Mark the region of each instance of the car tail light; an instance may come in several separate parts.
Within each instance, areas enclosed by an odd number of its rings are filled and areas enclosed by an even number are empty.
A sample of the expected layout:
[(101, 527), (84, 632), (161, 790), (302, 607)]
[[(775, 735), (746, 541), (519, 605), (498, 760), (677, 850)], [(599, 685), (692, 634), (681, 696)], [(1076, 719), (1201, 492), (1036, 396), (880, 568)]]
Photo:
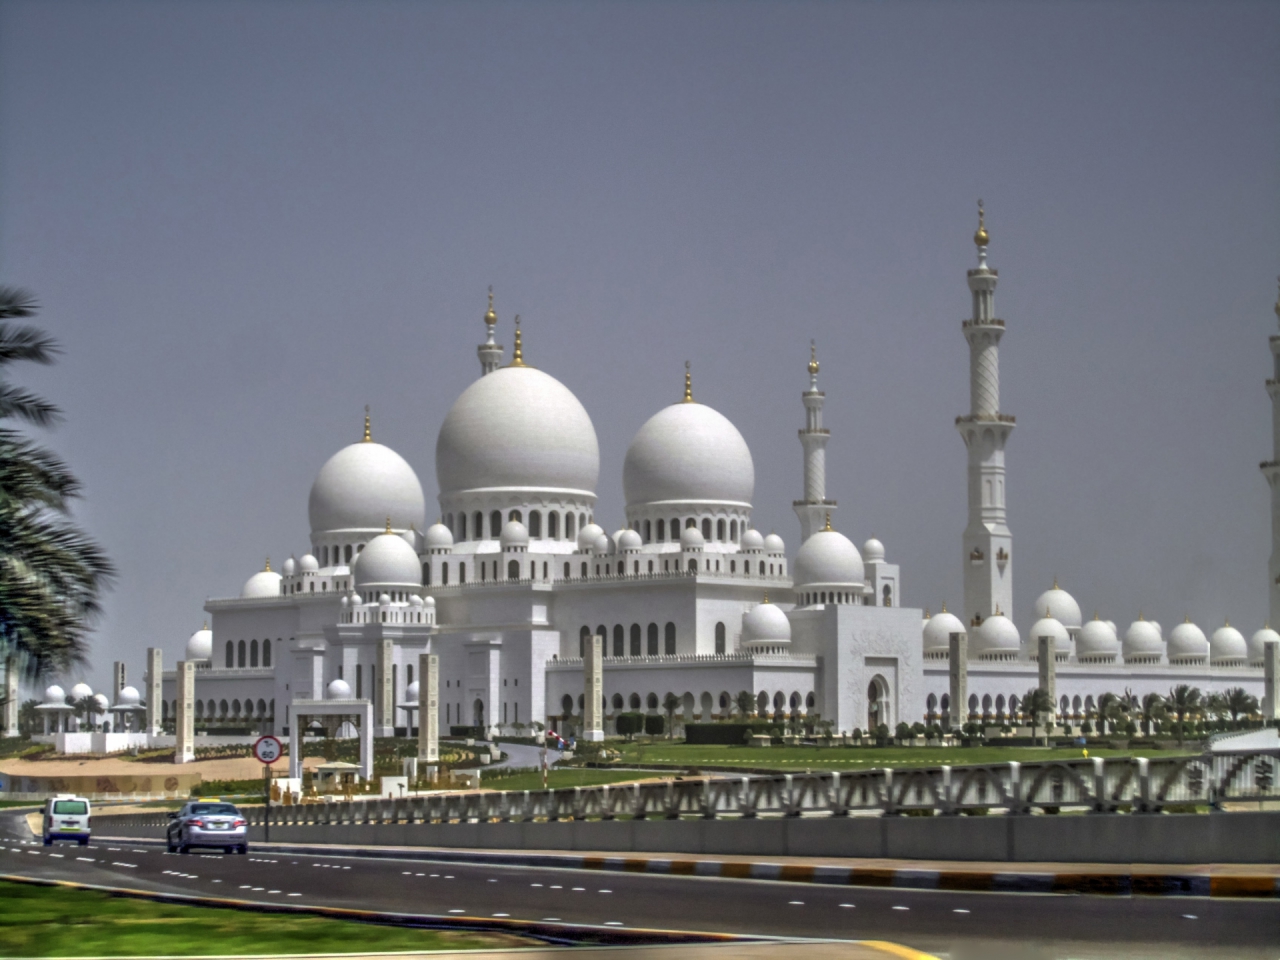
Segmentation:
[(236, 827), (247, 826), (247, 821), (243, 819), (238, 819), (234, 821), (233, 826)]
[(200, 819), (193, 819), (189, 821), (189, 826), (201, 827), (205, 827), (204, 821)]

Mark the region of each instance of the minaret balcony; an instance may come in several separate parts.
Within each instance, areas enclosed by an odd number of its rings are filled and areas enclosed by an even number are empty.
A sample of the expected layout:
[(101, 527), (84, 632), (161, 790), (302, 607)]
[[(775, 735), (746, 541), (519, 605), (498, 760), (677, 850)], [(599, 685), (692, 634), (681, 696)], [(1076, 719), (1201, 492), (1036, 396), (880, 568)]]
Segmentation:
[(998, 413), (993, 414), (974, 414), (955, 417), (955, 423), (957, 426), (967, 423), (994, 422), (999, 423), (1012, 424), (1016, 424), (1016, 417), (1013, 415)]
[(1002, 329), (1005, 327), (1005, 320), (997, 318), (992, 318), (985, 320), (980, 320), (968, 319), (962, 320), (962, 329), (969, 329), (975, 327), (998, 327)]
[(803, 428), (798, 430), (798, 435), (802, 437), (818, 435), (819, 436), (830, 436), (830, 430), (825, 428), (819, 428), (813, 429)]

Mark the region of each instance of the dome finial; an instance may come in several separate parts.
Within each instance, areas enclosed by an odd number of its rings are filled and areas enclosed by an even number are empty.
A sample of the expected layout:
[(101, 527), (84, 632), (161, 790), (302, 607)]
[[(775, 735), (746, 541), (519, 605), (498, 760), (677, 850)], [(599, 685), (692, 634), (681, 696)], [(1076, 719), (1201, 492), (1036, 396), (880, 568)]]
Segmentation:
[(1053, 585), (1052, 589), (1056, 590), (1059, 589), (1058, 580), (1056, 573), (1053, 580)]
[(207, 619), (203, 621), (202, 630), (207, 630), (208, 628), (208, 623)]
[(371, 428), (370, 405), (365, 406), (364, 430), (362, 442), (372, 442)]
[(515, 321), (515, 327), (513, 356), (509, 366), (514, 367), (524, 367), (526, 365), (523, 359), (522, 344), (522, 336), (520, 324), (520, 316), (516, 314)]
[(271, 572), (271, 568), (269, 556), (265, 560), (264, 572)]
[(816, 342), (811, 339), (811, 358), (808, 365), (808, 372), (815, 377), (819, 372), (820, 367), (816, 355)]
[(975, 245), (981, 248), (989, 245), (989, 235), (985, 227), (985, 214), (983, 202), (980, 198), (978, 204), (979, 224), (974, 236), (974, 241)]
[(496, 325), (498, 319), (494, 308), (494, 297), (492, 284), (488, 286), (488, 308), (483, 321), (490, 327)]
[(767, 604), (770, 602), (768, 598), (767, 590), (766, 590), (763, 595), (763, 603)]
[(823, 529), (824, 532), (829, 532), (833, 531), (831, 523), (831, 517), (829, 511), (825, 517), (825, 525)]
[(388, 515), (386, 518), (385, 534), (391, 534), (392, 532), (391, 519)]
[(691, 403), (695, 402), (692, 395), (691, 374), (691, 365), (690, 361), (686, 360), (685, 365), (685, 389), (682, 403)]
[(944, 600), (941, 607), (941, 613), (945, 613), (947, 612), (946, 601)]

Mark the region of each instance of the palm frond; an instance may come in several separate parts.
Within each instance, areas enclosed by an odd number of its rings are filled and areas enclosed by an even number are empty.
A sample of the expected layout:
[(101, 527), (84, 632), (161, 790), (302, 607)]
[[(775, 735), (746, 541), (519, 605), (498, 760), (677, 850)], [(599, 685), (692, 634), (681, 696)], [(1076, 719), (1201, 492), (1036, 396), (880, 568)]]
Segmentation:
[(0, 285), (0, 319), (23, 318), (33, 316), (38, 308), (33, 296), (27, 291), (20, 288), (4, 285)]

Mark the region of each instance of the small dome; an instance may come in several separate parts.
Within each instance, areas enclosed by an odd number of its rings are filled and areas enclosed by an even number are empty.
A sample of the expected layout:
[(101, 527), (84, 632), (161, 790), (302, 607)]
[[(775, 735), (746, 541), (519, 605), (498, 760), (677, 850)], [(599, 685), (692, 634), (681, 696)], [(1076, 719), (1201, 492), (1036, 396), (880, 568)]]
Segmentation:
[(264, 599), (281, 595), (281, 575), (271, 570), (268, 562), (266, 569), (255, 574), (246, 581), (241, 593), (241, 599)]
[(649, 503), (701, 501), (749, 506), (754, 492), (754, 466), (749, 448), (737, 428), (725, 417), (711, 407), (695, 402), (671, 404), (657, 412), (636, 433), (625, 455), (623, 481), (626, 503), (628, 508)]
[(63, 688), (57, 684), (53, 684), (46, 688), (44, 695), (44, 702), (47, 704), (63, 704), (66, 698), (66, 694)]
[(605, 534), (601, 532), (592, 545), (592, 551), (597, 556), (607, 556), (613, 552), (614, 546), (613, 541)]
[(1227, 623), (1213, 632), (1210, 642), (1210, 660), (1212, 664), (1233, 665), (1245, 665), (1248, 655), (1248, 649), (1244, 636), (1238, 630)]
[(797, 587), (805, 587), (823, 585), (861, 586), (864, 581), (864, 567), (860, 553), (850, 540), (841, 533), (831, 530), (823, 530), (812, 535), (801, 546), (795, 558), (793, 566), (794, 582)]
[(862, 549), (862, 554), (865, 562), (870, 562), (884, 561), (885, 556), (885, 549), (883, 543), (873, 536), (866, 541)]
[(1121, 646), (1113, 623), (1095, 618), (1082, 626), (1076, 638), (1076, 657), (1078, 661), (1092, 661), (1113, 660), (1121, 653)]
[(74, 685), (70, 691), (70, 695), (74, 700), (78, 701), (87, 697), (93, 697), (93, 692), (90, 686), (85, 683), (81, 682)]
[(351, 699), (351, 687), (344, 679), (335, 679), (329, 683), (326, 691), (328, 699)]
[(741, 535), (740, 546), (743, 551), (760, 551), (764, 549), (764, 537), (759, 531), (753, 528), (748, 530)]
[(596, 541), (601, 535), (604, 535), (604, 531), (598, 524), (590, 523), (580, 528), (577, 539), (578, 548), (584, 550), (593, 549)]
[(344, 610), (350, 607), (351, 601), (349, 597), (344, 594), (340, 600), (340, 605)]
[(132, 686), (126, 686), (120, 691), (119, 698), (119, 705), (126, 706), (136, 706), (140, 704), (141, 700), (141, 696), (138, 690)]
[(395, 534), (384, 533), (373, 538), (358, 556), (355, 563), (354, 580), (357, 587), (375, 584), (389, 584), (416, 588), (421, 586), (422, 571), (417, 554), (402, 538)]
[(425, 535), (425, 546), (426, 550), (444, 549), (452, 547), (454, 543), (453, 535), (448, 527), (441, 523), (435, 523), (428, 528)]
[(423, 535), (417, 531), (415, 526), (411, 524), (409, 528), (403, 531), (400, 535), (416, 554), (421, 552), (423, 547)]
[(742, 642), (746, 644), (755, 643), (791, 643), (791, 624), (784, 611), (776, 605), (766, 601), (752, 608), (743, 618)]
[(397, 525), (422, 524), (425, 505), (421, 484), (411, 466), (396, 452), (381, 444), (370, 441), (350, 444), (337, 452), (323, 465), (310, 489), (309, 516), (314, 543), (318, 534), (334, 531), (381, 530), (388, 515)]
[(410, 595), (409, 600), (409, 605), (416, 608), (424, 606), (423, 598), (419, 595), (415, 593)]
[(1040, 638), (1048, 636), (1054, 638), (1055, 652), (1055, 658), (1060, 651), (1064, 653), (1070, 651), (1070, 637), (1064, 625), (1056, 619), (1046, 617), (1035, 622), (1031, 628), (1028, 638), (1029, 651), (1031, 659), (1038, 659)]
[(643, 540), (639, 533), (635, 530), (627, 529), (622, 532), (617, 541), (620, 549), (624, 551), (639, 551), (643, 545)]
[(990, 659), (1011, 659), (1016, 656), (1020, 649), (1020, 636), (1016, 627), (1010, 619), (1001, 614), (995, 614), (985, 619), (975, 632), (973, 653), (978, 657)]
[(1248, 651), (1247, 655), (1249, 664), (1258, 665), (1264, 663), (1265, 645), (1268, 641), (1274, 641), (1280, 643), (1280, 634), (1268, 626), (1264, 626), (1251, 637), (1247, 646)]
[(428, 596), (423, 599), (423, 607), (434, 609), (436, 605), (434, 597)]
[(696, 550), (704, 548), (706, 543), (705, 539), (699, 530), (693, 526), (688, 526), (681, 531), (680, 540), (681, 550)]
[(186, 643), (185, 656), (187, 660), (208, 660), (212, 658), (213, 652), (213, 633), (206, 626), (191, 635)]
[(524, 524), (518, 521), (509, 521), (503, 526), (499, 537), (501, 548), (505, 550), (515, 547), (527, 547), (529, 543), (529, 533)]
[(1169, 636), (1167, 647), (1168, 658), (1171, 663), (1191, 663), (1202, 662), (1208, 658), (1209, 644), (1202, 630), (1196, 625), (1188, 620), (1174, 627)]
[(785, 554), (785, 543), (782, 538), (775, 533), (772, 533), (765, 537), (763, 546), (766, 553), (771, 555), (781, 556)]
[(1059, 588), (1055, 579), (1054, 587), (1038, 596), (1033, 609), (1036, 615), (1057, 620), (1069, 630), (1081, 627), (1082, 621), (1081, 611), (1075, 599), (1066, 591)]
[(99, 694), (94, 694), (92, 698), (97, 712), (105, 712), (109, 709), (110, 704), (107, 698), (104, 694), (98, 693)]
[(316, 557), (310, 553), (306, 553), (298, 562), (298, 571), (305, 573), (309, 572), (312, 573), (319, 571), (319, 563)]
[(379, 605), (390, 605), (392, 602), (391, 595), (386, 592), (379, 594), (378, 601)]
[(945, 610), (926, 621), (923, 630), (923, 649), (925, 654), (944, 652), (949, 653), (950, 647), (950, 636), (954, 633), (966, 634), (966, 629), (958, 617)]
[(420, 688), (419, 681), (415, 681), (408, 685), (406, 692), (406, 702), (414, 702), (418, 701), (420, 693)]
[(1161, 659), (1164, 653), (1164, 645), (1158, 624), (1144, 619), (1139, 619), (1131, 624), (1124, 634), (1122, 644), (1122, 655), (1126, 661), (1147, 661)]
[(286, 577), (292, 576), (297, 573), (298, 565), (297, 560), (291, 555), (284, 563), (282, 567), (282, 575)]

